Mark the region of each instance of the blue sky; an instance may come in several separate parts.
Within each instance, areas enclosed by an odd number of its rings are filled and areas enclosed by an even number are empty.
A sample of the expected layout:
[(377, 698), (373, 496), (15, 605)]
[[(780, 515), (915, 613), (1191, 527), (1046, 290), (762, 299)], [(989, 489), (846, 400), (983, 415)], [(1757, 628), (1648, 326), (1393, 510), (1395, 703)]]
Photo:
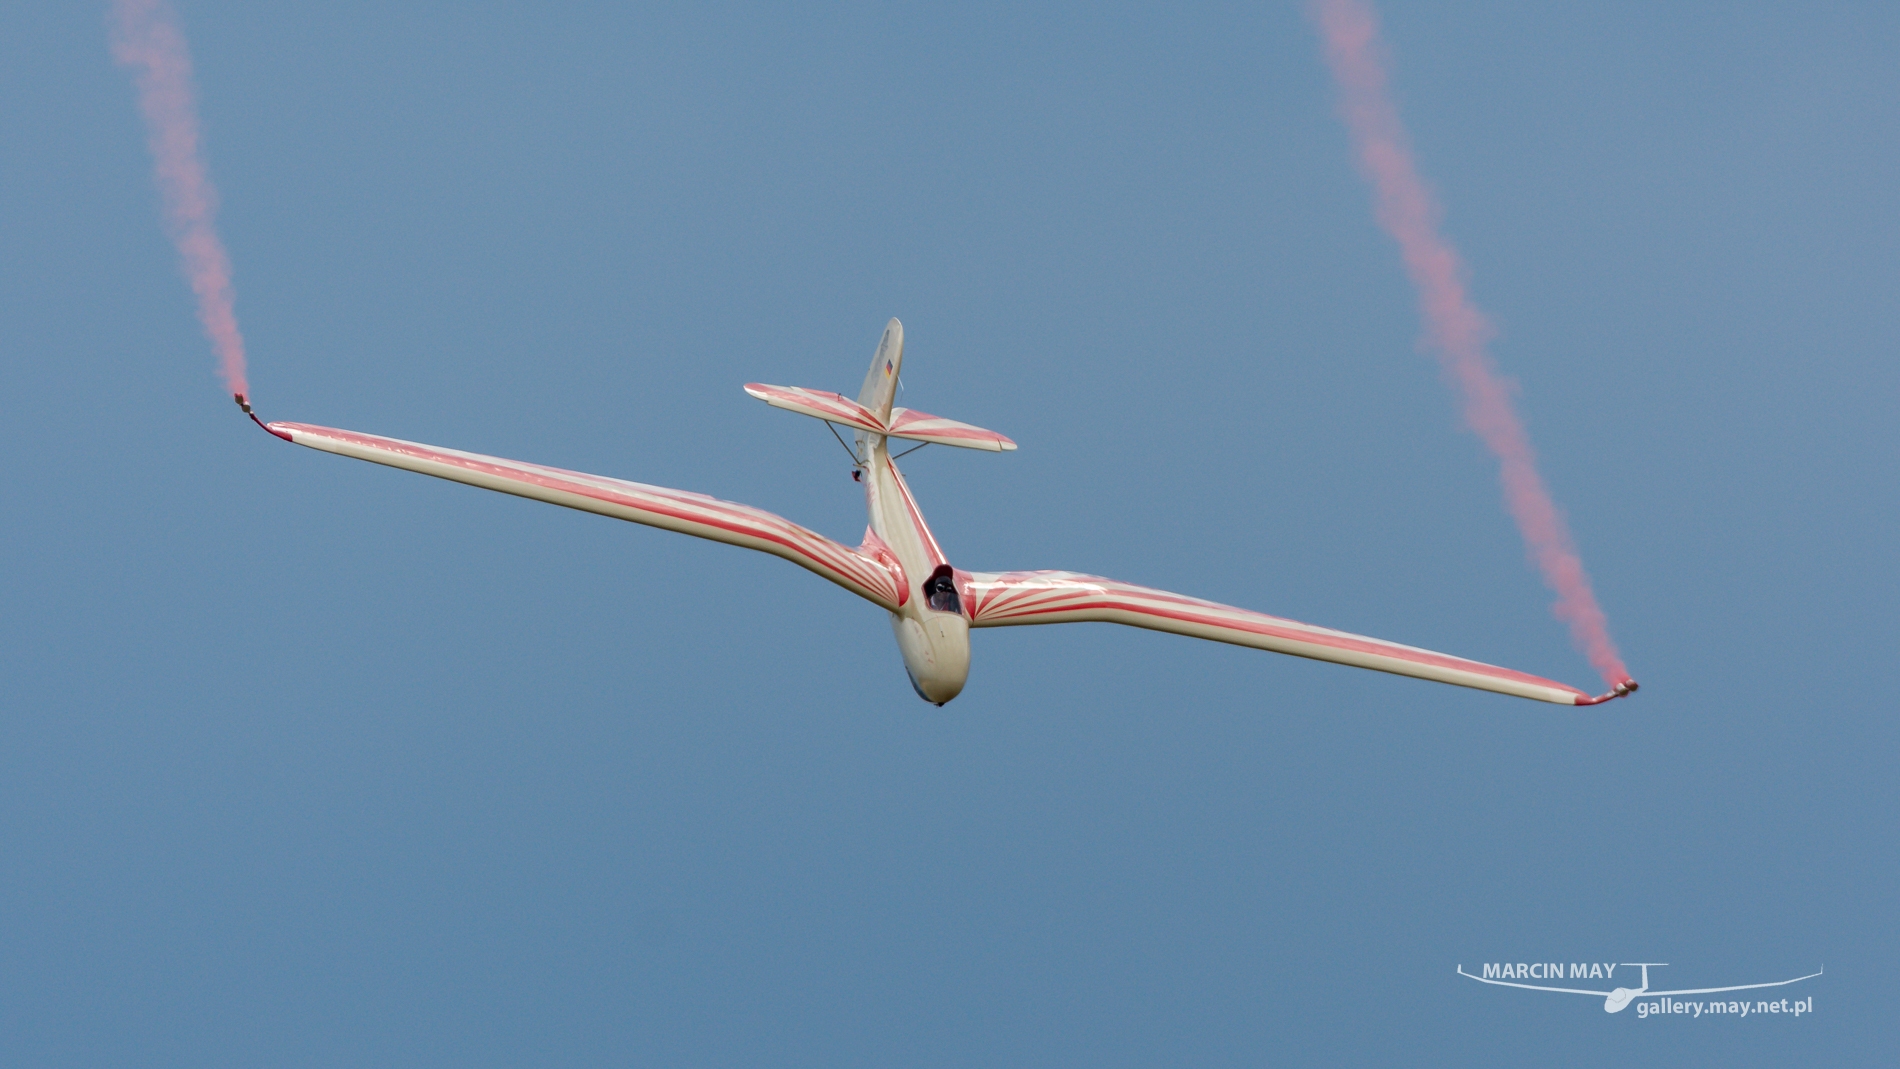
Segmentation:
[[(158, 211), (131, 87), (107, 55), (102, 5), (19, 5), (0, 38), (0, 441), (6, 452), (0, 632), (0, 1057), (28, 1065), (1207, 1065), (1514, 1062), (1546, 1055), (1647, 1064), (1892, 1060), (1895, 844), (1895, 567), (1900, 18), (1880, 5), (1383, 5), (1397, 97), (1526, 419), (1642, 695), (1584, 713), (1105, 625), (979, 632), (969, 689), (944, 711), (912, 696), (881, 613), (779, 560), (283, 446), (256, 432), (221, 395)], [(886, 317), (907, 324), (906, 403), (1008, 433), (1023, 448), (1002, 457), (926, 449), (905, 470), (951, 559), (967, 569), (1073, 567), (1591, 684), (1500, 506), (1494, 470), (1417, 341), (1415, 302), (1354, 170), (1313, 34), (1297, 5), (846, 5), (811, 13), (736, 5), (181, 4), (261, 412), (691, 489), (761, 506), (855, 543), (862, 499), (824, 429), (743, 396), (751, 379), (853, 392)], [(1773, 980), (1827, 966), (1811, 1018), (1639, 1020), (1579, 998), (1481, 988), (1453, 966), (1518, 961), (1668, 961), (1672, 987)]]

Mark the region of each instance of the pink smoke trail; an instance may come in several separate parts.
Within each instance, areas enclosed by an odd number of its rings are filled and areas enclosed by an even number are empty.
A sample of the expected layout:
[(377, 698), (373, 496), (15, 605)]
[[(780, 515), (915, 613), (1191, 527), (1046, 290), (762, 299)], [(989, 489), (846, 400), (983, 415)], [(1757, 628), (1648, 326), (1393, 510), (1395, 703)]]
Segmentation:
[(1359, 166), (1374, 189), (1378, 220), (1399, 245), (1406, 270), (1418, 291), (1425, 328), (1424, 344), (1434, 350), (1462, 393), (1465, 419), (1499, 460), (1506, 505), (1546, 583), (1557, 596), (1552, 612), (1569, 626), (1573, 641), (1612, 687), (1630, 679), (1612, 638), (1564, 519), (1537, 469), (1529, 437), (1511, 402), (1510, 388), (1499, 378), (1485, 349), (1492, 328), (1466, 295), (1463, 266), (1457, 252), (1439, 232), (1440, 208), (1419, 176), (1396, 108), (1388, 95), (1376, 14), (1361, 0), (1313, 0), (1310, 11), (1324, 38), (1327, 60), (1341, 93), (1341, 110), (1357, 152)]
[(188, 49), (174, 11), (162, 0), (115, 0), (112, 6), (112, 53), (118, 63), (132, 70), (154, 160), (166, 228), (179, 251), (185, 274), (197, 298), (199, 319), (214, 348), (227, 389), (242, 399), (248, 396), (244, 347), (234, 313), (230, 261), (214, 227), (217, 196), (199, 152), (199, 134)]

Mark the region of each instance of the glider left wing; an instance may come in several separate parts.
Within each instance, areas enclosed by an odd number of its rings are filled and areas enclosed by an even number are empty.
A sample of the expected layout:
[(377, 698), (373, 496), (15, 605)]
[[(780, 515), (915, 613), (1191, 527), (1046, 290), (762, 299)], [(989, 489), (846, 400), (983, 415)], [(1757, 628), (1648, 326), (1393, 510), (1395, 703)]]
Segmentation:
[(1575, 688), (1536, 676), (1465, 659), (1099, 577), (1063, 571), (1024, 571), (1004, 573), (958, 573), (973, 627), (985, 627), (1090, 621), (1117, 623), (1567, 705), (1593, 704), (1598, 700)]
[(265, 429), (296, 444), (463, 483), (769, 553), (791, 561), (887, 609), (896, 610), (908, 592), (895, 559), (871, 536), (860, 550), (845, 546), (767, 511), (694, 493), (349, 431), (298, 423), (272, 422)]

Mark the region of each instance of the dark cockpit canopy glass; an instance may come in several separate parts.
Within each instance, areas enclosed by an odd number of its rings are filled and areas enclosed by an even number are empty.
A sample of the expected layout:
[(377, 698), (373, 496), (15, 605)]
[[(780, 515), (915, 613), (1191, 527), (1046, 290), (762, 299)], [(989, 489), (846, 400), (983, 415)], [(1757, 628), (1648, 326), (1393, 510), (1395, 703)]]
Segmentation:
[(956, 589), (952, 567), (946, 564), (938, 567), (924, 584), (924, 593), (928, 607), (935, 611), (960, 614), (962, 610)]

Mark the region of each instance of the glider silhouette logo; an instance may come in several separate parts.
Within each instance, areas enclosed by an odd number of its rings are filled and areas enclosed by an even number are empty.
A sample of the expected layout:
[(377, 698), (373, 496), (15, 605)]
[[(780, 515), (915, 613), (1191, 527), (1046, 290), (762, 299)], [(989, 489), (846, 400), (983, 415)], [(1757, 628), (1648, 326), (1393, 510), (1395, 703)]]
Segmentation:
[[(1482, 983), (1538, 991), (1587, 995), (1604, 998), (1604, 1012), (1617, 1013), (1635, 1003), (1640, 1018), (1660, 1014), (1686, 1014), (1698, 1017), (1707, 1014), (1746, 1016), (1752, 1014), (1788, 1014), (1797, 1016), (1814, 1011), (1812, 996), (1799, 1000), (1723, 1000), (1679, 1001), (1675, 996), (1725, 993), (1785, 986), (1823, 975), (1821, 971), (1787, 980), (1720, 987), (1651, 991), (1648, 969), (1665, 967), (1668, 963), (1578, 963), (1540, 962), (1532, 963), (1485, 963), (1477, 975), (1457, 967), (1458, 974)], [(1617, 968), (1640, 968), (1640, 987), (1617, 986), (1607, 991), (1519, 982), (1528, 979), (1557, 980), (1613, 980)]]

